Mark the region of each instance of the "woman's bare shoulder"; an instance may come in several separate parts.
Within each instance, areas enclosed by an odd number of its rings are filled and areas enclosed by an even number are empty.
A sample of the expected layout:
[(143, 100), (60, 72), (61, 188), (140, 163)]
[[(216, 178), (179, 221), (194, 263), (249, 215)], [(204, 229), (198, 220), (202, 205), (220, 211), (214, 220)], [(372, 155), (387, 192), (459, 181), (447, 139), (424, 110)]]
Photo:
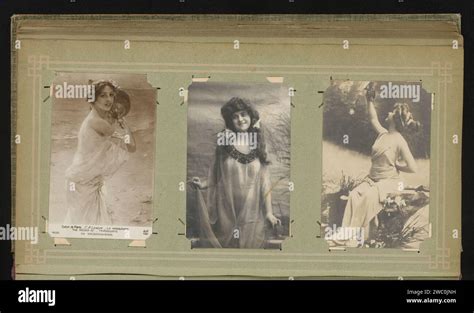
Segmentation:
[(402, 148), (408, 146), (408, 144), (405, 138), (401, 133), (397, 132), (395, 134), (394, 132), (394, 137), (398, 143), (398, 146)]
[(111, 135), (114, 131), (113, 127), (107, 121), (103, 119), (98, 116), (93, 115), (89, 120), (89, 126), (102, 136), (107, 136)]

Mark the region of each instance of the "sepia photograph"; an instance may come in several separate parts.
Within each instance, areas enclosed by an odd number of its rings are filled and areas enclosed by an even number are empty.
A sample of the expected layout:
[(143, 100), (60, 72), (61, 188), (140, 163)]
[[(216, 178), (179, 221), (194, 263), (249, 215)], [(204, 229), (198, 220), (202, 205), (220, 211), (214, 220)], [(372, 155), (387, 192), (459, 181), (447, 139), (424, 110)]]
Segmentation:
[(430, 236), (429, 204), (430, 194), (430, 139), (432, 95), (423, 89), (421, 82), (357, 81), (341, 81), (332, 80), (329, 88), (324, 92), (323, 135), (323, 162), (321, 215), (322, 221), (322, 236), (332, 246), (380, 248), (419, 249), (421, 243)]
[(289, 190), (290, 168), (290, 99), (287, 87), (277, 83), (251, 84), (216, 82), (193, 82), (188, 88), (187, 191), (187, 213), (186, 234), (193, 248), (282, 249), (281, 244), (289, 234), (290, 198)]
[(54, 237), (121, 239), (146, 239), (151, 233), (152, 224), (155, 112), (156, 91), (147, 82), (146, 75), (81, 73), (58, 73), (49, 90), (52, 101), (50, 181), (49, 214), (49, 234)]

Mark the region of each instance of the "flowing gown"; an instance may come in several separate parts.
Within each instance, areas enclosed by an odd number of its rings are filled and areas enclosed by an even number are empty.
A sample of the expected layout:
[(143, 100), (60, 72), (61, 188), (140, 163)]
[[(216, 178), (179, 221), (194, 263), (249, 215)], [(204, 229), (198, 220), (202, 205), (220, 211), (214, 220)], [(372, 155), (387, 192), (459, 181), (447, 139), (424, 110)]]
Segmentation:
[(397, 191), (401, 182), (398, 171), (395, 165), (400, 156), (400, 147), (404, 139), (399, 133), (392, 133), (384, 132), (379, 134), (372, 147), (371, 160), (371, 167), (369, 175), (355, 188), (350, 192), (348, 201), (345, 210), (342, 223), (342, 227), (346, 228), (351, 227), (360, 227), (364, 228), (364, 239), (367, 239), (369, 235), (369, 225), (383, 208), (383, 202), (389, 193)]
[(124, 140), (113, 140), (111, 136), (103, 136), (91, 127), (92, 119), (97, 118), (92, 110), (82, 123), (78, 136), (78, 147), (74, 157), (72, 165), (66, 170), (67, 188), (67, 213), (64, 224), (109, 225), (113, 224), (112, 216), (113, 212), (107, 208), (106, 199), (106, 195), (105, 180), (113, 175), (128, 159), (128, 153)]
[(263, 248), (265, 237), (265, 221), (264, 214), (266, 197), (270, 197), (271, 184), (268, 166), (262, 165), (259, 159), (255, 158), (247, 163), (231, 156), (226, 151), (221, 154), (216, 152), (216, 157), (210, 170), (207, 203), (199, 190), (197, 190), (198, 204), (198, 212), (200, 219), (200, 242), (203, 247), (226, 248)]

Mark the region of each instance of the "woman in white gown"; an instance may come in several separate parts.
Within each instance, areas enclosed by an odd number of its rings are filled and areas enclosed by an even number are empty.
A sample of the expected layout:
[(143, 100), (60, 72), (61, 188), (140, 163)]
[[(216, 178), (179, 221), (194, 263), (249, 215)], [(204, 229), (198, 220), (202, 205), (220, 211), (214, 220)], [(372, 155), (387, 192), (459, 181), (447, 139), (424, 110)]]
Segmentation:
[(237, 144), (217, 145), (214, 159), (211, 165), (207, 181), (202, 181), (197, 177), (192, 178), (192, 184), (198, 189), (207, 189), (207, 201), (205, 201), (200, 191), (197, 189), (197, 208), (199, 217), (200, 233), (200, 243), (201, 247), (228, 248), (263, 248), (265, 240), (265, 223), (266, 219), (273, 227), (282, 222), (273, 215), (271, 196), (271, 184), (265, 142), (263, 132), (259, 125), (259, 114), (247, 100), (239, 98), (231, 98), (221, 109), (221, 114), (225, 122), (226, 127), (225, 132), (252, 134), (256, 136), (257, 142), (256, 148), (242, 142)]
[(361, 183), (350, 192), (343, 216), (341, 232), (348, 228), (362, 228), (364, 232), (364, 239), (368, 238), (370, 224), (383, 208), (383, 203), (388, 194), (403, 190), (403, 182), (398, 173), (403, 172), (414, 173), (417, 169), (417, 165), (405, 139), (401, 134), (402, 131), (417, 131), (420, 125), (413, 118), (406, 103), (395, 103), (393, 111), (389, 112), (385, 120), (387, 128), (383, 127), (380, 123), (374, 106), (375, 92), (371, 83), (366, 92), (369, 120), (371, 125), (378, 135), (372, 147), (371, 162), (371, 166), (369, 174)]
[[(112, 81), (99, 81), (94, 84), (95, 90), (95, 100), (91, 105), (91, 110), (82, 123), (78, 136), (78, 146), (71, 166), (66, 170), (67, 188), (67, 213), (64, 223), (69, 224), (104, 225), (113, 225), (113, 212), (107, 208), (105, 196), (105, 181), (115, 173), (128, 159), (128, 152), (135, 152), (135, 140), (123, 117), (130, 111), (130, 99), (126, 93), (118, 89)], [(117, 93), (121, 97), (116, 97)]]

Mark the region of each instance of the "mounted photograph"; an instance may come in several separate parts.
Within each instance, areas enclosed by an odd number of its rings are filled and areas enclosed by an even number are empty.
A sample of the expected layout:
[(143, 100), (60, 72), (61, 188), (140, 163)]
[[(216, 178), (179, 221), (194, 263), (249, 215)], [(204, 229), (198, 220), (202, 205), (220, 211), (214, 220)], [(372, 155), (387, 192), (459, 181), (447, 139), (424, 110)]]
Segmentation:
[(193, 82), (188, 90), (187, 189), (187, 236), (191, 241), (193, 248), (281, 249), (281, 243), (289, 234), (290, 199), (289, 190), (290, 168), (290, 100), (288, 88), (279, 83), (253, 84), (201, 82)]
[(155, 110), (156, 92), (147, 82), (146, 75), (81, 73), (58, 73), (50, 89), (50, 96), (52, 100), (50, 182), (48, 231), (52, 237), (79, 238), (127, 239), (145, 239), (151, 235), (153, 198)]
[(431, 227), (429, 218), (430, 188), (430, 140), (432, 95), (423, 89), (421, 82), (353, 81), (348, 80), (342, 81), (331, 80), (330, 87), (324, 92), (323, 135), (323, 160), (321, 217), (322, 221), (321, 236), (332, 246), (379, 248), (419, 249), (421, 242), (430, 237)]

